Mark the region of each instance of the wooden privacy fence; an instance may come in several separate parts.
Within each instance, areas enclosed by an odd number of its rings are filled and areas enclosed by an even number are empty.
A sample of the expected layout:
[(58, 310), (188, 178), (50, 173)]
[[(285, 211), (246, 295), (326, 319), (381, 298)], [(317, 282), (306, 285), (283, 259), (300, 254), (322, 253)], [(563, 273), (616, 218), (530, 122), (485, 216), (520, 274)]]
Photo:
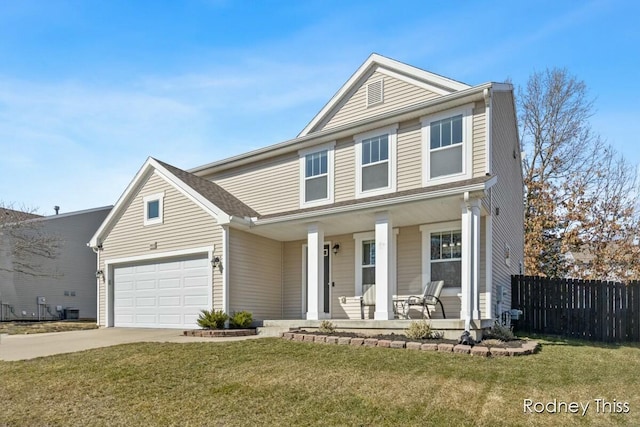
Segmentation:
[(561, 335), (567, 337), (606, 342), (640, 341), (640, 281), (626, 283), (569, 279), (553, 279), (531, 276), (512, 276), (512, 308), (520, 309), (523, 313), (519, 320), (513, 321), (515, 332), (522, 332)]

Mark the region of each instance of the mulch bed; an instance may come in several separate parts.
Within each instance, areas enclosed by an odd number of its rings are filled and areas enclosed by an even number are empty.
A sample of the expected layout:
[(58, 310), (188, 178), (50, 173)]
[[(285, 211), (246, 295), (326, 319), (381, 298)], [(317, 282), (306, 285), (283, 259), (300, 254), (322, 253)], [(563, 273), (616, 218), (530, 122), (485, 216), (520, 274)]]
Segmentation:
[(186, 330), (183, 332), (185, 336), (200, 337), (209, 337), (213, 338), (218, 337), (234, 337), (256, 335), (256, 329), (220, 329), (218, 330)]
[[(406, 336), (393, 334), (389, 335), (367, 336), (355, 333), (337, 332), (330, 334), (326, 334), (316, 331), (311, 332), (302, 330), (281, 333), (282, 338), (288, 340), (326, 344), (370, 347), (398, 348), (411, 350), (434, 351), (449, 353), (457, 353), (474, 355), (484, 357), (497, 356), (522, 356), (536, 353), (540, 348), (540, 344), (534, 341), (527, 341), (521, 340), (508, 342), (514, 347), (500, 347), (506, 343), (495, 340), (487, 340), (473, 346), (460, 344), (455, 341), (442, 339), (426, 340), (410, 340)], [(490, 348), (489, 343), (494, 344)]]

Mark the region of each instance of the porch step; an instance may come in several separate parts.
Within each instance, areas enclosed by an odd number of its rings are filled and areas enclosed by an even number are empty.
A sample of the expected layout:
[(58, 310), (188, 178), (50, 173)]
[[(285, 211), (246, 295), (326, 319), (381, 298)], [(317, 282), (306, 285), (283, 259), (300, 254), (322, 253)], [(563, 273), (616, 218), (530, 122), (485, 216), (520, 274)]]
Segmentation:
[(264, 337), (280, 337), (283, 332), (288, 332), (292, 329), (288, 327), (276, 326), (263, 326), (261, 327), (257, 327), (256, 330), (257, 335)]

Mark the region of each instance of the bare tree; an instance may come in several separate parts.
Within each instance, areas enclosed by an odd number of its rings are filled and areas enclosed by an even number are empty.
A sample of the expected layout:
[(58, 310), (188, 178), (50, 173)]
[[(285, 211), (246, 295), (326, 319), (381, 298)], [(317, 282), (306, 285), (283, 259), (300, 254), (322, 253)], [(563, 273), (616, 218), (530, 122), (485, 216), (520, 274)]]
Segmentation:
[(0, 253), (3, 259), (0, 263), (0, 270), (25, 274), (32, 276), (56, 276), (57, 272), (44, 266), (46, 260), (52, 260), (58, 257), (62, 242), (59, 237), (45, 232), (43, 226), (42, 217), (34, 213), (34, 209), (13, 209), (13, 205), (7, 206), (0, 204)]
[[(525, 89), (519, 91), (518, 102), (521, 143), (525, 154), (523, 162), (525, 189), (525, 267), (528, 274), (562, 277), (570, 275), (593, 278), (626, 278), (634, 274), (636, 259), (630, 260), (638, 249), (638, 211), (630, 195), (636, 194), (636, 176), (629, 164), (591, 130), (589, 121), (593, 113), (593, 100), (588, 97), (587, 86), (563, 69), (548, 70), (531, 74)], [(566, 254), (586, 253), (579, 262), (573, 261)]]

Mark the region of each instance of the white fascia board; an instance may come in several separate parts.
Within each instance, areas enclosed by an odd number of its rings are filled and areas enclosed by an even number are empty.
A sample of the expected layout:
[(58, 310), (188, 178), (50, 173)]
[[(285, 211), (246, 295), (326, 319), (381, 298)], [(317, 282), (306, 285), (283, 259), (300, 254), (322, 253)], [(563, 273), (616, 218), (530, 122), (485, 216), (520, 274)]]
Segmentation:
[(486, 191), (497, 182), (497, 177), (493, 177), (487, 181), (463, 187), (457, 187), (449, 189), (417, 194), (413, 194), (405, 196), (378, 200), (331, 208), (309, 212), (298, 213), (264, 220), (257, 219), (253, 221), (253, 225), (257, 226), (318, 217), (329, 215), (369, 209), (376, 208), (387, 207), (392, 205), (449, 196), (469, 192)]
[(167, 182), (172, 185), (180, 192), (204, 210), (215, 218), (220, 225), (229, 223), (231, 217), (214, 204), (177, 177), (153, 159), (151, 160), (157, 174)]
[(310, 134), (221, 160), (210, 163), (190, 169), (187, 171), (200, 176), (218, 172), (270, 158), (346, 137), (351, 137), (356, 134), (408, 120), (431, 114), (438, 111), (454, 108), (456, 106), (475, 101), (483, 101), (483, 89), (492, 87), (490, 82), (461, 91), (455, 92), (450, 94), (365, 119)]
[(134, 193), (134, 191), (142, 181), (145, 178), (152, 173), (150, 166), (152, 158), (148, 157), (133, 179), (122, 194), (96, 232), (89, 241), (88, 246), (96, 249), (101, 242), (100, 240), (106, 230), (108, 230), (117, 219), (118, 214), (127, 203)]

